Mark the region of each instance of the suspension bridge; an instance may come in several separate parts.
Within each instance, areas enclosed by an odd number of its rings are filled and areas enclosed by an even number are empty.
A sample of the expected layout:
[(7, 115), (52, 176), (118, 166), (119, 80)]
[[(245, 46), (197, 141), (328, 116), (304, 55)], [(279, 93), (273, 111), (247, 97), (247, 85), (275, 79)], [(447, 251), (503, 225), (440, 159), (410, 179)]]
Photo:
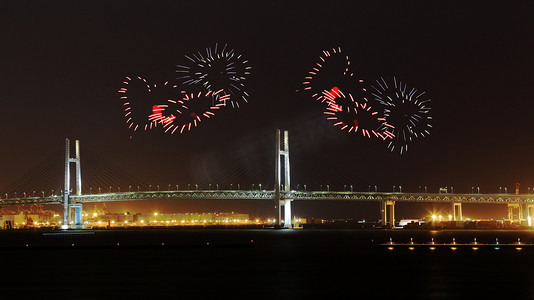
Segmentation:
[[(219, 189), (219, 185), (212, 185), (207, 189), (199, 189), (197, 184), (193, 190), (189, 184), (187, 190), (180, 190), (178, 185), (174, 190), (170, 184), (167, 190), (156, 190), (142, 191), (137, 184), (137, 191), (132, 191), (132, 185), (125, 192), (104, 192), (100, 189), (94, 193), (91, 187), (90, 193), (82, 193), (82, 175), (80, 149), (80, 142), (76, 139), (75, 146), (75, 156), (71, 157), (70, 141), (66, 138), (65, 149), (64, 172), (64, 184), (58, 196), (53, 190), (51, 195), (45, 195), (44, 191), (40, 193), (26, 193), (10, 196), (6, 194), (0, 201), (0, 206), (7, 206), (31, 204), (59, 204), (63, 206), (63, 229), (74, 229), (83, 228), (83, 217), (82, 210), (85, 203), (120, 201), (151, 200), (257, 200), (272, 201), (277, 227), (291, 228), (292, 213), (291, 208), (291, 202), (302, 200), (325, 201), (370, 201), (379, 203), (382, 226), (395, 226), (395, 202), (433, 203), (445, 203), (450, 204), (453, 212), (452, 217), (454, 221), (462, 221), (462, 203), (481, 203), (504, 204), (508, 205), (508, 215), (509, 219), (527, 220), (529, 227), (534, 216), (534, 195), (502, 194), (423, 193), (383, 192), (374, 191), (364, 192), (351, 190), (347, 191), (330, 191), (327, 184), (327, 190), (311, 190), (291, 189), (289, 154), (289, 140), (288, 131), (276, 131), (274, 189), (262, 189), (261, 184), (249, 189), (232, 188), (228, 189)], [(106, 179), (113, 172), (105, 168), (100, 168), (102, 175), (101, 182), (106, 186)], [(75, 189), (71, 189), (71, 163), (75, 163)], [(48, 176), (40, 170), (35, 172), (41, 180), (48, 180)], [(131, 179), (134, 187), (139, 181), (132, 177), (120, 174), (127, 179)], [(87, 159), (94, 159), (90, 155)]]

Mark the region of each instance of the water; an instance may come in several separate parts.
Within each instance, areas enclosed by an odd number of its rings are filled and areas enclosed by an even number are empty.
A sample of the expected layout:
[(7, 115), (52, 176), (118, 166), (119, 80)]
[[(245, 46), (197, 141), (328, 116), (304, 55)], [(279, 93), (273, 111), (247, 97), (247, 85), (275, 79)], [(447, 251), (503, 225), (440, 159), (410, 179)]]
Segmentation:
[(476, 252), (469, 249), (430, 251), (426, 249), (388, 251), (385, 247), (372, 246), (371, 241), (375, 243), (388, 242), (390, 237), (396, 242), (429, 242), (433, 236), (437, 243), (451, 242), (454, 236), (457, 243), (471, 243), (476, 236), (478, 243), (493, 243), (497, 237), (500, 243), (514, 243), (519, 237), (523, 243), (534, 243), (534, 231), (492, 231), (470, 230), (447, 231), (369, 230), (170, 230), (103, 230), (81, 235), (43, 235), (43, 231), (0, 231), (2, 266), (1, 293), (24, 298), (86, 299), (161, 298), (179, 299), (188, 297), (203, 298), (219, 297), (240, 299), (315, 299), (322, 297), (333, 299), (345, 298), (406, 299), (516, 298), (523, 299), (532, 298), (534, 278), (534, 249), (526, 248), (519, 252), (514, 249), (480, 249)]

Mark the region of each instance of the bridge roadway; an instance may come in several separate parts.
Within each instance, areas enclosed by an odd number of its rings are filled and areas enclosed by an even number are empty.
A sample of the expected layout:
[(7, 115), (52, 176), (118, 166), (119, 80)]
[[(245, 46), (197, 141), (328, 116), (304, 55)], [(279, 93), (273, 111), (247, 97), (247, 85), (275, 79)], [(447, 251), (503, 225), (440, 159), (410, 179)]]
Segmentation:
[[(421, 203), (483, 203), (506, 204), (516, 203), (527, 204), (534, 204), (534, 194), (523, 195), (509, 194), (465, 194), (443, 193), (411, 193), (389, 192), (311, 191), (291, 191), (287, 192), (281, 191), (281, 199), (306, 200), (343, 201), (387, 201)], [(150, 191), (94, 194), (76, 195), (70, 195), (71, 203), (85, 203), (119, 201), (152, 200), (193, 200), (197, 199), (218, 200), (275, 200), (275, 192), (271, 190), (185, 190), (183, 191)], [(28, 197), (0, 199), (0, 206), (32, 204), (63, 204), (63, 196), (47, 196), (45, 197)]]

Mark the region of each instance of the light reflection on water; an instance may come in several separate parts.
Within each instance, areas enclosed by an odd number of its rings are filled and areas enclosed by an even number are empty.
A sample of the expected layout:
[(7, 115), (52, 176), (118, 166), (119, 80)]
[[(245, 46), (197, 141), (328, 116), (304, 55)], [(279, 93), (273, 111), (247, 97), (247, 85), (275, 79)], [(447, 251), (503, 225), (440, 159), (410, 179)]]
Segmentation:
[[(234, 291), (248, 298), (260, 299), (315, 298), (322, 295), (331, 299), (343, 296), (381, 299), (386, 298), (444, 299), (509, 297), (513, 293), (514, 297), (525, 299), (532, 295), (534, 249), (477, 249), (459, 247), (455, 252), (447, 248), (431, 251), (425, 248), (387, 250), (383, 247), (372, 246), (372, 241), (376, 244), (388, 242), (390, 237), (395, 243), (409, 243), (412, 238), (415, 243), (429, 243), (432, 237), (438, 243), (450, 243), (454, 237), (456, 243), (472, 243), (475, 237), (479, 243), (493, 243), (497, 237), (500, 243), (514, 243), (519, 237), (523, 243), (533, 243), (534, 231), (480, 230), (431, 231), (407, 230), (139, 230), (95, 231), (94, 236), (43, 236), (41, 232), (0, 232), (0, 246), (29, 243), (32, 249), (16, 248), (0, 248), (5, 270), (10, 270), (9, 276), (4, 276), (2, 285), (6, 293), (19, 291), (23, 286), (25, 295), (39, 297), (51, 297), (69, 291), (83, 291), (81, 298), (140, 297), (154, 295), (163, 297), (216, 296)], [(27, 276), (29, 267), (38, 268), (34, 276)], [(56, 247), (73, 244), (77, 247)], [(122, 246), (113, 247), (117, 242)]]

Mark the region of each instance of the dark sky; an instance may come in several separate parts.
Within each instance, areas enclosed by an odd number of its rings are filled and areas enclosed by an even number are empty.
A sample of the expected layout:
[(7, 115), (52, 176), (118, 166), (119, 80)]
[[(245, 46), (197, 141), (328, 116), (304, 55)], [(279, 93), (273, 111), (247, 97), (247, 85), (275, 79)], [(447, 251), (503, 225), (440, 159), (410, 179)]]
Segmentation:
[[(369, 184), (388, 191), (395, 185), (402, 185), (404, 191), (415, 191), (426, 184), (432, 192), (442, 186), (454, 186), (455, 192), (470, 192), (472, 186), (480, 186), (483, 192), (497, 192), (500, 186), (511, 189), (519, 181), (523, 191), (534, 186), (534, 139), (531, 113), (534, 108), (534, 5), (526, 1), (496, 5), (487, 2), (429, 1), (281, 1), (93, 1), (79, 2), (57, 1), (3, 1), (0, 5), (0, 120), (1, 161), (0, 187), (6, 187), (52, 155), (62, 155), (64, 138), (80, 139), (83, 147), (144, 183), (155, 185), (235, 183), (272, 185), (275, 128), (290, 130), (293, 185), (353, 184), (364, 190)], [(355, 72), (369, 83), (383, 77), (396, 77), (430, 95), (433, 119), (431, 136), (413, 145), (405, 155), (392, 154), (377, 140), (372, 141), (342, 133), (324, 120), (322, 106), (296, 89), (323, 50), (338, 46), (350, 55)], [(154, 83), (175, 80), (176, 65), (184, 62), (184, 56), (214, 45), (226, 43), (247, 58), (254, 70), (245, 85), (250, 95), (249, 102), (240, 109), (222, 111), (202, 126), (185, 135), (168, 135), (155, 131), (132, 135), (125, 124), (118, 91), (125, 76), (141, 76)], [(244, 210), (253, 214), (266, 214), (264, 205), (226, 202), (224, 209)], [(180, 202), (180, 211), (222, 209), (223, 204)], [(314, 204), (312, 209), (300, 208), (302, 214), (321, 216), (321, 208)], [(352, 205), (350, 211), (362, 215), (372, 210), (367, 204), (356, 208)], [(171, 203), (145, 203), (146, 207), (158, 206), (171, 210)]]

